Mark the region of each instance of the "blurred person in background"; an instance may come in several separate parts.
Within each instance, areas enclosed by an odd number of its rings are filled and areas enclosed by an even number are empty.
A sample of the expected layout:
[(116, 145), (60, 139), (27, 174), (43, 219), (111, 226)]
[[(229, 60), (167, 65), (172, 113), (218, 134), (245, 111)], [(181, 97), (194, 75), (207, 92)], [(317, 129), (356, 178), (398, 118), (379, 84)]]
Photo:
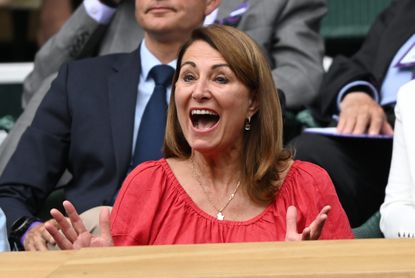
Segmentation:
[(325, 76), (317, 99), (311, 106), (313, 117), (324, 125), (333, 125), (337, 127), (337, 135), (333, 136), (305, 133), (294, 139), (292, 143), (296, 149), (296, 158), (314, 163), (326, 169), (332, 179), (341, 202), (353, 227), (358, 227), (377, 211), (384, 200), (391, 159), (393, 126), (395, 120), (394, 109), (398, 89), (413, 78), (415, 45), (415, 0), (393, 0), (385, 10), (378, 15), (360, 49), (351, 57), (337, 56)]
[(386, 238), (396, 238), (400, 237), (407, 238), (415, 238), (415, 123), (415, 79), (401, 87), (398, 95), (395, 110), (396, 121), (395, 123), (393, 149), (391, 167), (386, 188), (385, 200), (380, 209), (381, 217), (380, 226), (381, 230)]

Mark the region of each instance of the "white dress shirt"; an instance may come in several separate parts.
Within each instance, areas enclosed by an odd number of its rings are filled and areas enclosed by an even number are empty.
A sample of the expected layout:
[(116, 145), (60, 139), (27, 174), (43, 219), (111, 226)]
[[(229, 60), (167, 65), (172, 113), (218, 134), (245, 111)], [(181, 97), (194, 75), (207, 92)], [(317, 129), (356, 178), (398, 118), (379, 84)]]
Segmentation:
[(97, 22), (101, 24), (108, 24), (111, 20), (116, 11), (116, 8), (114, 8), (107, 6), (103, 4), (98, 0), (84, 0), (83, 4), (88, 15), (92, 18)]
[(386, 189), (385, 200), (380, 209), (381, 217), (380, 227), (386, 238), (407, 237), (415, 237), (415, 79), (402, 86), (398, 93), (397, 102), (395, 109), (396, 118), (394, 136), (392, 160), (388, 183)]

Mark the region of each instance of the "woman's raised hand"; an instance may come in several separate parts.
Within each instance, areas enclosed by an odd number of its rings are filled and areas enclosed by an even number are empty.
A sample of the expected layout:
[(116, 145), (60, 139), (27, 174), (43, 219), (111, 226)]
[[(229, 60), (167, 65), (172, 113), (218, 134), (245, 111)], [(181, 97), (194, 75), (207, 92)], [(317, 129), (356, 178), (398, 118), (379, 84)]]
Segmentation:
[(329, 211), (331, 210), (331, 206), (326, 206), (322, 209), (313, 222), (300, 233), (298, 233), (297, 228), (297, 209), (293, 206), (289, 206), (287, 210), (286, 219), (286, 236), (285, 240), (288, 241), (313, 240), (319, 239), (321, 232), (326, 221), (328, 216)]
[(59, 248), (63, 250), (78, 249), (85, 247), (102, 247), (113, 246), (113, 243), (110, 230), (110, 214), (109, 209), (105, 208), (101, 210), (99, 218), (99, 223), (101, 231), (101, 235), (97, 236), (92, 235), (86, 228), (75, 208), (69, 201), (64, 201), (63, 203), (68, 219), (59, 211), (56, 209), (52, 209), (50, 213), (57, 223), (60, 230), (55, 226), (50, 223), (45, 223), (45, 227), (54, 239)]

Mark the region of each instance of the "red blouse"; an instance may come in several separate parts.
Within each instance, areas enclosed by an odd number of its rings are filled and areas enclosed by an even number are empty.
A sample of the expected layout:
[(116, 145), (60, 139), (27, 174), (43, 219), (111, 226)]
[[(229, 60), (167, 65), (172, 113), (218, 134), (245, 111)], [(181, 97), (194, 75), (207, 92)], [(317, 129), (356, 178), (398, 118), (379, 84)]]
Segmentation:
[(312, 222), (326, 204), (332, 207), (319, 239), (353, 239), (353, 234), (346, 215), (340, 204), (333, 185), (326, 171), (316, 165), (301, 161), (295, 161), (291, 167), (282, 186), (273, 202), (265, 208), (263, 212), (248, 221), (221, 221), (201, 210), (192, 200), (179, 183), (165, 159), (143, 163), (131, 172), (126, 179), (120, 191), (111, 214), (111, 231), (115, 245), (147, 245), (240, 242), (280, 241), (285, 240), (286, 226), (286, 211), (291, 204), (297, 208), (297, 227), (300, 232)]

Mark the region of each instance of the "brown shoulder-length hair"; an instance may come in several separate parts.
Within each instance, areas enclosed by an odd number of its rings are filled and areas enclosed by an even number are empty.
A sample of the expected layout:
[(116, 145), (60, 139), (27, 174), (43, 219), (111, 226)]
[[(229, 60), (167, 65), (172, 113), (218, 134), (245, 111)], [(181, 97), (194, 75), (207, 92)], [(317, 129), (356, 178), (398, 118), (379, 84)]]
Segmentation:
[(283, 149), (282, 134), (283, 127), (281, 106), (268, 62), (261, 49), (249, 36), (235, 28), (227, 26), (211, 25), (194, 30), (188, 42), (179, 51), (176, 71), (173, 81), (173, 87), (169, 107), (164, 148), (165, 156), (185, 159), (191, 157), (191, 149), (184, 136), (178, 120), (175, 102), (175, 85), (180, 73), (183, 57), (187, 49), (196, 41), (204, 41), (220, 53), (236, 76), (244, 85), (248, 87), (252, 95), (257, 100), (258, 110), (251, 119), (251, 130), (244, 132), (243, 144), (241, 156), (241, 184), (245, 189), (252, 200), (261, 203), (268, 203), (273, 199), (280, 185), (280, 175), (288, 166), (288, 161), (291, 157), (290, 153)]

